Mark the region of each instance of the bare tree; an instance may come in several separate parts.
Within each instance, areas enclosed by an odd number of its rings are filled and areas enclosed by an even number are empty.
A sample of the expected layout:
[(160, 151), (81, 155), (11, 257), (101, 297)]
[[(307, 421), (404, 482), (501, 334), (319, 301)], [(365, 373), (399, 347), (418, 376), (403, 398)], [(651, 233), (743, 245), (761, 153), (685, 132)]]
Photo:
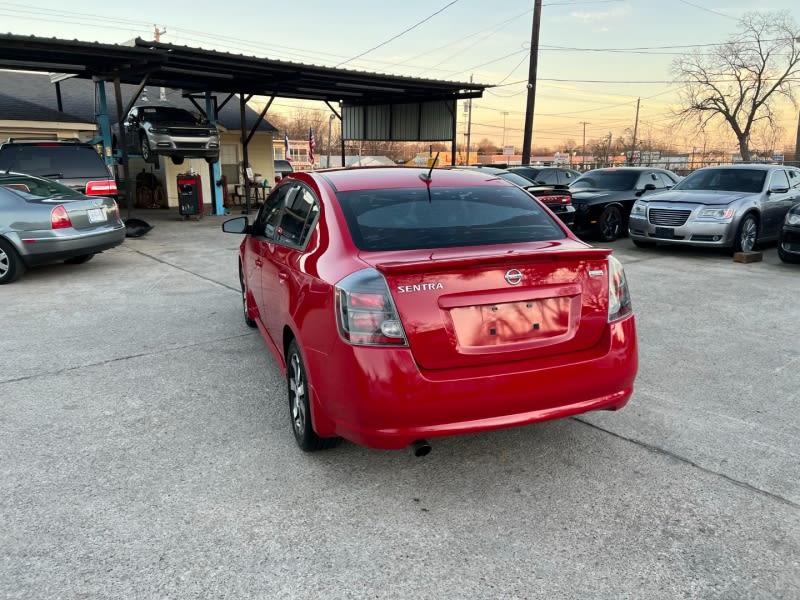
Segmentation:
[(682, 123), (694, 122), (698, 131), (705, 131), (707, 126), (723, 120), (736, 136), (742, 160), (750, 160), (749, 140), (755, 124), (765, 121), (773, 125), (776, 121), (775, 102), (781, 97), (790, 100), (797, 107), (791, 84), (800, 76), (800, 31), (788, 11), (766, 13), (747, 13), (740, 21), (740, 30), (730, 41), (676, 59), (672, 66), (673, 75), (685, 85), (680, 94), (681, 109), (676, 113)]

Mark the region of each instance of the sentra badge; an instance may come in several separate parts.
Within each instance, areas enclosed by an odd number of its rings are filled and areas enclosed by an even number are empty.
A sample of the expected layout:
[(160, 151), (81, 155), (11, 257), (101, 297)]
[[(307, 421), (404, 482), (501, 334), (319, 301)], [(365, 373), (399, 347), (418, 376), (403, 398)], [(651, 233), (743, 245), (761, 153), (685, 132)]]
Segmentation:
[(441, 282), (436, 282), (434, 283), (425, 283), (409, 285), (403, 285), (397, 287), (397, 293), (407, 293), (431, 291), (442, 290), (445, 288)]

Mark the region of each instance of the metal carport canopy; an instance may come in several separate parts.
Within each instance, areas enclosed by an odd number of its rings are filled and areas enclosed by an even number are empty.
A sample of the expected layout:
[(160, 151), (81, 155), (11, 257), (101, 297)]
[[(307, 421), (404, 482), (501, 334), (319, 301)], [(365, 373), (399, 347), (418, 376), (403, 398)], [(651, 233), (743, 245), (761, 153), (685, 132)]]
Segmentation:
[(83, 78), (137, 84), (146, 76), (148, 85), (160, 86), (194, 92), (221, 92), (258, 95), (364, 105), (458, 100), (481, 97), (488, 85), (416, 78), (317, 66), (168, 44), (135, 38), (131, 45), (110, 44), (4, 34), (0, 38), (0, 68), (7, 69), (68, 73)]
[[(342, 152), (344, 156), (344, 140), (379, 139), (417, 141), (451, 141), (453, 164), (456, 156), (457, 100), (481, 97), (487, 85), (416, 78), (317, 66), (162, 43), (137, 38), (128, 44), (112, 44), (6, 34), (0, 37), (0, 69), (23, 70), (67, 74), (100, 82), (114, 82), (117, 96), (118, 123), (122, 121), (120, 84), (159, 86), (182, 90), (185, 95), (206, 94), (206, 113), (216, 110), (210, 100), (210, 93), (228, 94), (223, 105), (237, 93), (240, 97), (242, 128), (243, 170), (247, 163), (247, 145), (255, 130), (247, 134), (244, 115), (244, 104), (255, 95), (271, 97), (258, 120), (263, 119), (275, 97), (324, 101), (342, 121)], [(130, 212), (132, 191), (126, 152), (123, 147), (123, 166), (128, 187), (128, 207)], [(105, 144), (110, 141), (108, 126), (100, 126)], [(338, 112), (331, 103), (340, 104), (347, 112)], [(216, 203), (220, 205), (221, 189), (216, 189)], [(392, 111), (399, 104), (413, 109)], [(248, 181), (245, 176), (246, 195), (249, 199)], [(213, 180), (219, 179), (216, 165)]]

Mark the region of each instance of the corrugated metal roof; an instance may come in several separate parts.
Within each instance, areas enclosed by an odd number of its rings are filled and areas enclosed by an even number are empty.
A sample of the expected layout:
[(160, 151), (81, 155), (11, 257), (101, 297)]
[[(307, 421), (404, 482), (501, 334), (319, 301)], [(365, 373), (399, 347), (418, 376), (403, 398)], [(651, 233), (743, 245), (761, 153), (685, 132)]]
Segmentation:
[(136, 38), (131, 45), (109, 44), (6, 34), (0, 36), (0, 68), (66, 73), (72, 73), (83, 79), (97, 78), (110, 81), (118, 78), (123, 83), (139, 85), (147, 76), (148, 85), (198, 92), (208, 91), (283, 97), (369, 105), (440, 100), (455, 100), (479, 97), (488, 86), (483, 84), (425, 79), (318, 66), (149, 41)]

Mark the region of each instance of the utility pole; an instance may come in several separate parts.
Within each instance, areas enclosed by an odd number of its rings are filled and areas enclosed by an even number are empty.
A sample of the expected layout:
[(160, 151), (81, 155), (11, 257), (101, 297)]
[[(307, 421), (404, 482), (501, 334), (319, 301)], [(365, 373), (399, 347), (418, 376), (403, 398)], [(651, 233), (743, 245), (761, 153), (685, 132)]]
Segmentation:
[[(470, 154), (471, 132), (471, 122), (472, 102), (472, 98), (467, 100), (468, 104), (468, 122), (466, 138), (466, 160), (465, 164), (468, 165), (470, 164)], [(470, 84), (473, 80), (473, 74), (470, 77)]]
[(509, 113), (505, 111), (503, 113), (504, 122), (503, 127), (502, 149), (503, 153), (505, 148), (506, 132), (506, 118)]
[(636, 142), (638, 125), (640, 104), (640, 98), (637, 98), (637, 102), (635, 122), (633, 133), (632, 145), (631, 154), (631, 158), (628, 164), (633, 164), (634, 153), (636, 150)]
[(586, 125), (591, 123), (588, 123), (584, 121), (585, 122), (580, 122), (583, 126), (583, 133), (582, 154), (582, 162), (581, 160), (582, 166), (585, 162), (586, 138)]
[(522, 164), (529, 164), (531, 154), (533, 121), (535, 101), (538, 59), (539, 34), (541, 18), (541, 8), (542, 4), (541, 0), (534, 0), (534, 8), (529, 65), (528, 90), (525, 121), (525, 127), (522, 154)]

